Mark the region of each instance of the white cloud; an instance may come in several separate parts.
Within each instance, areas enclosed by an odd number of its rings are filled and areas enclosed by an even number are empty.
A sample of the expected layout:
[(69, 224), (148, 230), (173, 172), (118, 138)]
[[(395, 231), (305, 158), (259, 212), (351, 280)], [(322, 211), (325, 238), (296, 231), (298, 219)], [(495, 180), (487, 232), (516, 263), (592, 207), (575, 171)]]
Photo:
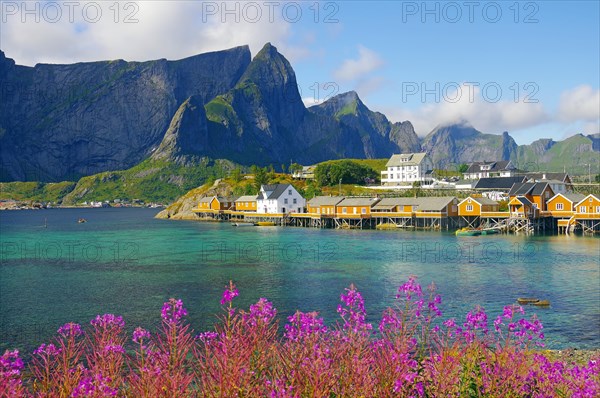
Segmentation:
[(559, 120), (567, 122), (578, 121), (580, 120), (594, 122), (596, 126), (600, 117), (600, 89), (594, 90), (590, 85), (582, 85), (562, 93), (559, 104), (557, 116)]
[(304, 106), (308, 108), (309, 107), (323, 103), (325, 100), (312, 97), (303, 97), (302, 100), (304, 104)]
[[(462, 85), (459, 92), (448, 93), (446, 97), (440, 95), (440, 101), (436, 103), (430, 103), (413, 110), (405, 109), (387, 109), (383, 111), (394, 121), (401, 121), (408, 120), (412, 122), (418, 135), (425, 135), (439, 124), (446, 124), (455, 123), (466, 120), (482, 132), (491, 133), (500, 133), (507, 131), (523, 129), (547, 122), (550, 118), (540, 103), (526, 103), (522, 99), (517, 102), (501, 100), (497, 102), (486, 101), (485, 97), (481, 95), (478, 87)], [(471, 88), (473, 96), (468, 95)]]
[(339, 80), (344, 81), (348, 81), (362, 79), (370, 73), (380, 68), (383, 64), (382, 58), (375, 52), (359, 44), (358, 49), (359, 55), (357, 59), (348, 59), (344, 60), (339, 68), (334, 71), (334, 77)]
[[(274, 13), (271, 19), (267, 8), (261, 10), (261, 17), (257, 19), (250, 9), (245, 11), (243, 2), (229, 2), (227, 7), (239, 7), (230, 15), (218, 9), (214, 15), (209, 13), (206, 4), (223, 7), (224, 2), (170, 1), (106, 2), (77, 2), (78, 6), (74, 7), (72, 20), (65, 2), (54, 2), (60, 7), (62, 14), (53, 24), (44, 15), (45, 2), (30, 2), (39, 8), (40, 21), (36, 23), (33, 15), (27, 17), (26, 22), (22, 23), (22, 10), (18, 9), (15, 14), (3, 15), (0, 28), (2, 32), (1, 46), (7, 57), (14, 58), (18, 64), (31, 65), (38, 63), (68, 63), (109, 59), (144, 60), (164, 58), (177, 59), (209, 51), (214, 51), (248, 44), (254, 54), (267, 42), (272, 42), (291, 62), (310, 55), (302, 44), (291, 44), (292, 29), (291, 24), (282, 19), (281, 11)], [(95, 23), (87, 23), (84, 16), (89, 20), (96, 15), (94, 7), (84, 8), (91, 3), (100, 5), (101, 15)], [(123, 23), (127, 16), (138, 21), (133, 23)], [(10, 2), (23, 7), (24, 2)], [(115, 4), (119, 4), (119, 11), (117, 16)], [(130, 4), (129, 8), (124, 8), (124, 4)]]

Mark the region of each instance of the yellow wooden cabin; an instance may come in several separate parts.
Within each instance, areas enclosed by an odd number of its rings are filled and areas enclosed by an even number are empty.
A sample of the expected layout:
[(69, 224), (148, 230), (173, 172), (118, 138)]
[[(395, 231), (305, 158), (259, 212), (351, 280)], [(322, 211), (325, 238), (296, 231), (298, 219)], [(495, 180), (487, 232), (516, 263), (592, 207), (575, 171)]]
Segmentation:
[(257, 195), (244, 195), (235, 200), (235, 211), (252, 212), (257, 212)]
[(575, 204), (575, 217), (578, 219), (600, 219), (600, 198), (593, 194), (590, 194), (580, 201)]
[(338, 196), (317, 196), (307, 201), (307, 212), (322, 217), (334, 217), (336, 213), (336, 205), (345, 199), (344, 197)]
[(464, 217), (477, 217), (481, 216), (485, 213), (499, 213), (499, 203), (493, 200), (483, 196), (479, 195), (471, 195), (471, 196), (461, 201), (458, 205), (458, 215)]
[(547, 207), (546, 204), (555, 194), (548, 182), (528, 182), (526, 183), (514, 183), (508, 195), (509, 197), (509, 203), (515, 198), (521, 196), (527, 198), (532, 205), (541, 211), (546, 211)]
[(557, 218), (570, 218), (575, 212), (575, 205), (580, 202), (586, 197), (582, 194), (572, 193), (559, 193), (550, 198), (546, 203), (546, 210), (552, 217)]
[(508, 204), (509, 210), (511, 217), (537, 218), (540, 215), (539, 208), (533, 203), (525, 196), (516, 196), (511, 198)]
[(210, 197), (205, 197), (201, 198), (197, 206), (197, 210), (207, 212), (215, 212), (234, 209), (235, 202), (233, 198), (229, 198), (217, 196)]
[(379, 202), (380, 198), (345, 198), (335, 206), (336, 212), (336, 217), (341, 218), (369, 218), (371, 215), (372, 207)]

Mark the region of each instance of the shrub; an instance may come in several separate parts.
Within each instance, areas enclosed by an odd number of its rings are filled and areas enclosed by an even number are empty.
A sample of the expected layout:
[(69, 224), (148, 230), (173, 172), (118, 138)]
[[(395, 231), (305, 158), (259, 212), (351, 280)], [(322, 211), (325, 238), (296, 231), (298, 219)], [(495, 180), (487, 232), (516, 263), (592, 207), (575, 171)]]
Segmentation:
[(239, 293), (232, 281), (226, 288), (221, 299), (223, 314), (214, 329), (195, 335), (186, 320), (187, 312), (180, 300), (170, 299), (162, 308), (160, 330), (154, 334), (141, 328), (135, 328), (127, 353), (123, 318), (110, 314), (98, 315), (86, 330), (77, 324), (69, 323), (61, 327), (52, 343), (42, 345), (34, 352), (26, 373), (18, 351), (6, 351), (0, 359), (0, 396), (5, 397), (270, 397), (379, 397), (400, 396), (423, 397), (592, 397), (600, 394), (600, 367), (596, 358), (584, 366), (569, 365), (560, 361), (552, 361), (534, 349), (543, 345), (543, 326), (536, 317), (526, 318), (521, 306), (507, 306), (490, 326), (484, 308), (476, 307), (466, 315), (464, 322), (453, 319), (442, 320), (441, 299), (432, 284), (425, 292), (413, 277), (399, 287), (395, 304), (385, 310), (377, 327), (367, 322), (365, 303), (359, 291), (352, 285), (341, 294), (338, 312), (342, 319), (329, 328), (316, 312), (298, 312), (288, 317), (282, 335), (278, 334), (277, 312), (272, 303), (262, 297), (247, 310), (236, 309), (233, 302)]

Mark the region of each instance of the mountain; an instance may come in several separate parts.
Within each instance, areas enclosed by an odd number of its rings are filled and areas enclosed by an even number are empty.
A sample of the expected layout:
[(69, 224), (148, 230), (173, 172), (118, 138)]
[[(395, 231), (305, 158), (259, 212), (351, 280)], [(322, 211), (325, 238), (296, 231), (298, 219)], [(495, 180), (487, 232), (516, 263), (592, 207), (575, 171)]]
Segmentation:
[(423, 139), (422, 146), (422, 150), (429, 153), (433, 161), (436, 168), (444, 168), (451, 164), (459, 164), (477, 161), (506, 160), (515, 158), (518, 146), (512, 137), (506, 131), (501, 135), (489, 134), (485, 134), (477, 130), (466, 122), (462, 123), (436, 127)]
[(294, 71), (288, 61), (268, 42), (252, 61), (247, 70), (233, 89), (217, 97), (206, 105), (210, 139), (211, 156), (220, 156), (244, 164), (257, 164), (261, 165), (287, 163), (291, 160), (304, 164), (310, 164), (326, 160), (347, 157), (371, 157), (365, 150), (359, 133), (355, 130), (342, 125), (334, 118), (328, 115), (311, 112), (304, 107), (300, 96)]
[(555, 141), (551, 139), (540, 139), (528, 145), (519, 145), (515, 158), (518, 166), (523, 169), (531, 171), (539, 171), (560, 172), (565, 170), (572, 174), (587, 174), (591, 170), (595, 172), (600, 164), (600, 134), (590, 135), (577, 134), (560, 141)]
[(251, 60), (249, 48), (244, 46), (222, 51), (203, 54), (176, 61), (159, 60), (144, 62), (126, 62), (122, 60), (56, 65), (39, 64), (34, 67), (18, 66), (0, 50), (0, 83), (1, 89), (0, 126), (0, 180), (30, 180), (45, 181), (76, 180), (80, 177), (104, 171), (127, 169), (146, 159), (161, 142), (175, 113), (182, 104), (192, 96), (196, 104), (203, 104), (233, 87), (246, 70)]
[(365, 106), (356, 92), (351, 91), (336, 96), (321, 104), (310, 107), (309, 111), (319, 115), (332, 117), (341, 123), (344, 128), (355, 130), (360, 136), (366, 156), (370, 158), (381, 158), (390, 157), (392, 153), (407, 152), (416, 152), (420, 150), (420, 142), (411, 123), (407, 121), (400, 123), (392, 123), (381, 113), (372, 111)]

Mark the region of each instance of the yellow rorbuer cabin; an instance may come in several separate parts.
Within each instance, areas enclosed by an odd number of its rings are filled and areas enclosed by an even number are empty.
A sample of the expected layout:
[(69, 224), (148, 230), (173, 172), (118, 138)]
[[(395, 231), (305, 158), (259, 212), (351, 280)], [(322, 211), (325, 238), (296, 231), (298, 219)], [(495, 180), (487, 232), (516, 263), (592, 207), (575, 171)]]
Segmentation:
[(370, 217), (372, 207), (381, 199), (377, 198), (345, 198), (335, 206), (336, 210), (336, 217), (341, 218), (363, 218)]
[(511, 201), (515, 198), (521, 196), (527, 198), (533, 205), (533, 206), (542, 211), (546, 211), (546, 204), (549, 199), (555, 195), (549, 183), (542, 182), (532, 183), (514, 183), (508, 195)]
[(201, 210), (210, 211), (208, 210), (217, 211), (229, 210), (234, 208), (234, 200), (231, 198), (227, 198), (215, 196), (211, 197), (205, 197), (200, 199), (197, 209)]
[(591, 219), (600, 219), (600, 200), (595, 194), (590, 194), (575, 205), (576, 218), (581, 219), (588, 218)]
[(553, 217), (558, 218), (569, 218), (574, 214), (575, 210), (575, 205), (580, 202), (585, 198), (585, 195), (576, 193), (559, 193), (550, 198), (546, 203), (546, 209)]
[(246, 195), (238, 198), (235, 202), (235, 211), (257, 212), (257, 195)]
[(491, 199), (478, 195), (473, 195), (461, 201), (458, 205), (458, 215), (464, 217), (476, 217), (480, 216), (485, 212), (499, 212), (499, 203)]
[(345, 199), (344, 197), (336, 196), (316, 196), (307, 202), (307, 213), (317, 214), (323, 216), (335, 216), (336, 210), (336, 205)]

